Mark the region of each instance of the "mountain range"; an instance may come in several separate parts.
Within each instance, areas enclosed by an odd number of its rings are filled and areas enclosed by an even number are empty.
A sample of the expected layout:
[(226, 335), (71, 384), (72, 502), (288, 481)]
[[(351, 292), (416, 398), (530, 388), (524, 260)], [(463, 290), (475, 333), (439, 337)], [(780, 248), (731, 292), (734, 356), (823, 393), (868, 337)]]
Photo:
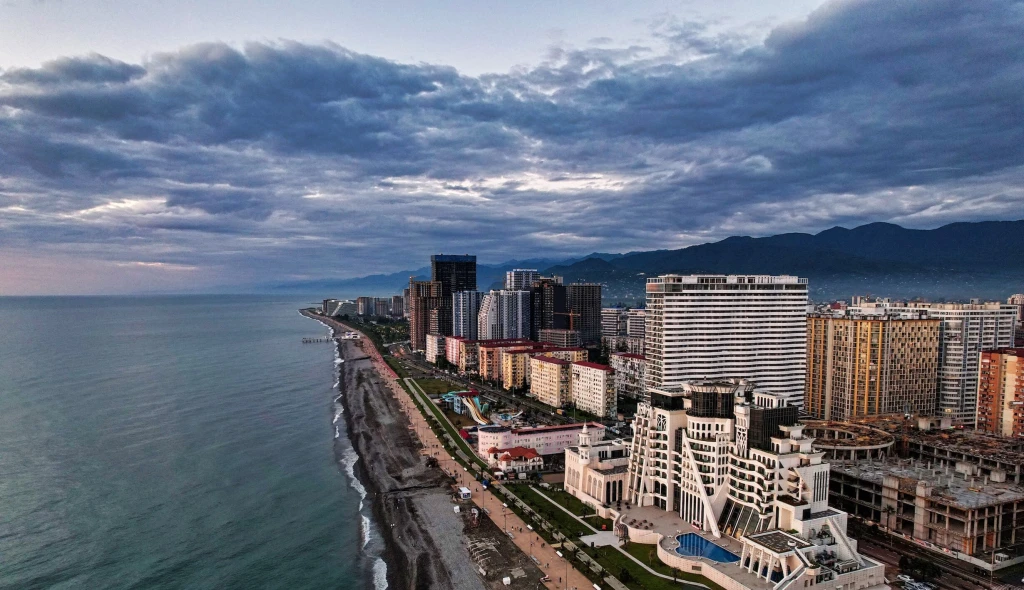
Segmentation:
[[(915, 230), (888, 223), (873, 223), (850, 229), (835, 227), (816, 234), (790, 233), (758, 238), (741, 236), (675, 250), (659, 250), (618, 254), (596, 253), (567, 260), (538, 259), (510, 261), (495, 265), (478, 264), (478, 287), (484, 290), (500, 283), (506, 270), (514, 268), (539, 268), (543, 274), (559, 274), (567, 282), (598, 282), (605, 285), (605, 303), (642, 301), (646, 278), (663, 274), (788, 274), (808, 278), (811, 298), (816, 301), (847, 299), (855, 293), (894, 297), (957, 300), (973, 298), (1002, 299), (1013, 293), (1024, 292), (1024, 220), (963, 223), (954, 223), (932, 230)], [(352, 279), (283, 284), (275, 289), (330, 293), (341, 291), (370, 295), (401, 292), (411, 276), (428, 276), (430, 268)]]

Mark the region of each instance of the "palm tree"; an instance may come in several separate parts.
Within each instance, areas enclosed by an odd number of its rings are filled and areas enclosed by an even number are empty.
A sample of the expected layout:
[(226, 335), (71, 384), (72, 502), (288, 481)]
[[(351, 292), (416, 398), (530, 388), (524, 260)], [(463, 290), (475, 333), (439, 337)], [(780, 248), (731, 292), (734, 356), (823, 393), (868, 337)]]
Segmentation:
[(894, 521), (893, 516), (896, 512), (895, 507), (891, 505), (887, 505), (883, 508), (882, 512), (886, 514), (886, 526), (889, 531), (889, 540), (890, 548), (892, 548), (893, 540), (892, 540), (894, 525), (893, 527)]

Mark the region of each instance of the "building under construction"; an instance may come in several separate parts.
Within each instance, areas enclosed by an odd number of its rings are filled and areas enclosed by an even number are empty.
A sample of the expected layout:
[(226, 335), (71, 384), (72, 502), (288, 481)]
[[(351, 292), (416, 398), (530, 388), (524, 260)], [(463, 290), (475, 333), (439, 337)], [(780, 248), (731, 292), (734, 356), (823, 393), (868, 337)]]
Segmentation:
[(944, 465), (919, 460), (890, 458), (880, 461), (832, 462), (829, 495), (830, 505), (879, 524), (890, 532), (985, 569), (998, 569), (1024, 562), (1024, 487), (1005, 481), (1005, 472), (995, 471), (990, 475), (979, 475), (968, 464)]

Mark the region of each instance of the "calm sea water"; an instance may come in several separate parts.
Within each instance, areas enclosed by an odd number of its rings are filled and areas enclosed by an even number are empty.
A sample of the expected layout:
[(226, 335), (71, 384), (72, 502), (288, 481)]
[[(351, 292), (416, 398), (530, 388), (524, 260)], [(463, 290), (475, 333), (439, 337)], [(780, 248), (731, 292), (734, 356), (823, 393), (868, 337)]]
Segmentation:
[(327, 344), (301, 344), (301, 337), (325, 335), (326, 329), (296, 313), (306, 300), (250, 297), (171, 297), (163, 298), (0, 298), (0, 588), (118, 589), (137, 588), (372, 588), (374, 558), (366, 558), (360, 490), (336, 459), (354, 460), (344, 434), (344, 420), (336, 420), (334, 348)]

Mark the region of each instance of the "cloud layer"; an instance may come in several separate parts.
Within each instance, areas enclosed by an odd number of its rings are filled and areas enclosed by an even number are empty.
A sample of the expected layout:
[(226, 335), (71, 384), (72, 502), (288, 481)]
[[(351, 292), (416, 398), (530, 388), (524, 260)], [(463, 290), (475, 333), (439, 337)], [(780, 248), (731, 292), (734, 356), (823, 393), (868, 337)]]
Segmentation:
[(665, 22), (652, 31), (659, 48), (616, 46), (606, 40), (588, 49), (553, 49), (548, 61), (532, 69), (471, 78), (445, 66), (395, 63), (330, 45), (250, 44), (240, 49), (220, 44), (197, 45), (131, 65), (96, 55), (63, 58), (35, 69), (0, 71), (0, 250), (32, 267), (41, 259), (86, 261), (94, 286), (68, 270), (29, 289), (10, 278), (2, 290), (129, 290), (141, 276), (163, 289), (250, 285), (288, 279), (349, 276), (421, 266), (430, 252), (475, 252), (485, 259), (676, 247), (737, 234), (762, 235), (884, 220), (927, 228), (955, 220), (1024, 218), (1024, 9), (1021, 1), (933, 1), (916, 3), (860, 1), (829, 3), (801, 22), (784, 24), (760, 36), (714, 33), (700, 23)]

